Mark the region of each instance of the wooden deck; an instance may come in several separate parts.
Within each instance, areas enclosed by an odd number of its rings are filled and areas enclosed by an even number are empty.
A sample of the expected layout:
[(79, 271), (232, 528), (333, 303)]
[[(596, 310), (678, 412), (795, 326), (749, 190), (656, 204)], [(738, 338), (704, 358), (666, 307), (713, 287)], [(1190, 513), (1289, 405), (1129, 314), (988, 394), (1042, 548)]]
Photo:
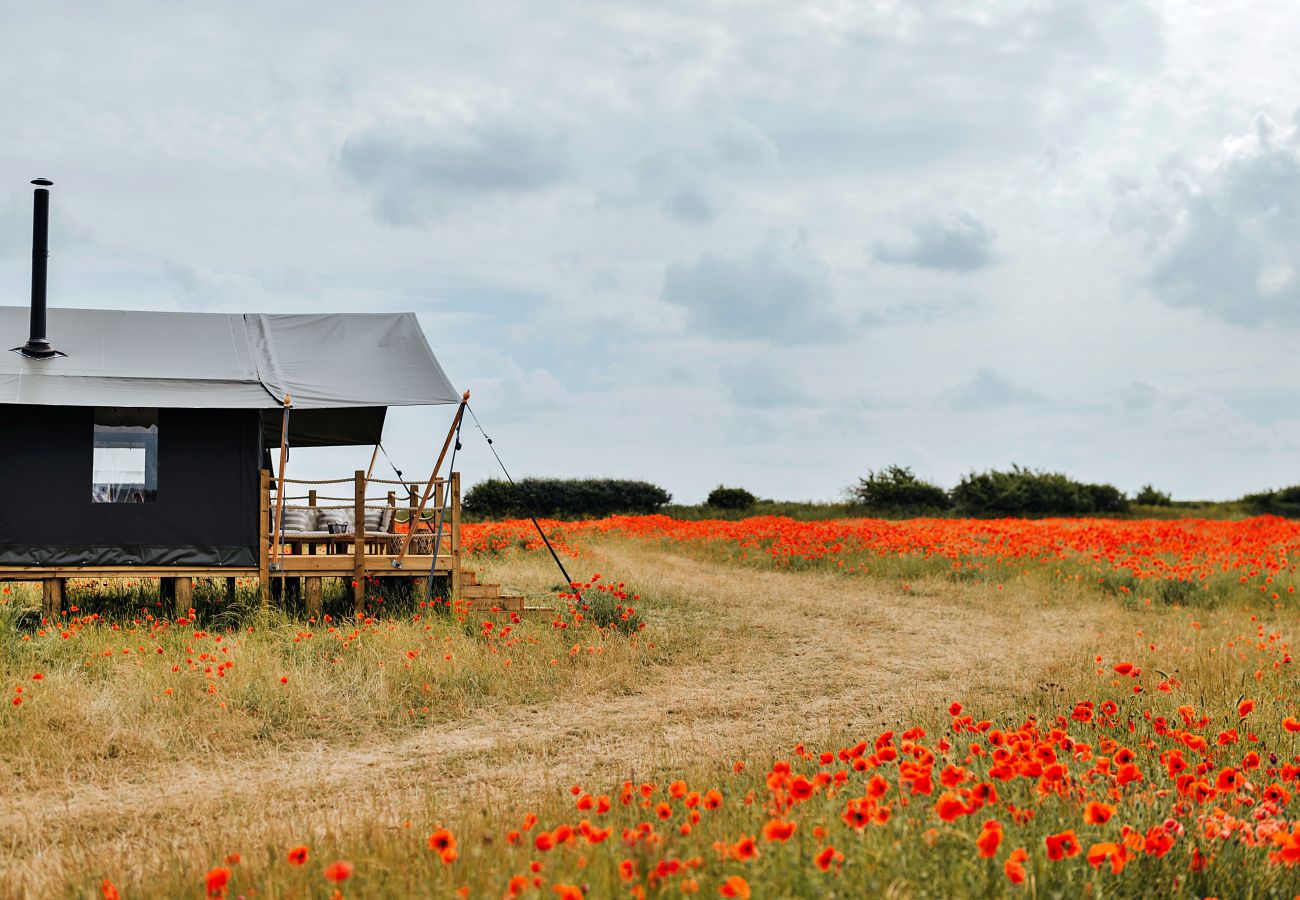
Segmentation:
[[(271, 472), (261, 472), (259, 515), (259, 563), (256, 567), (80, 566), (0, 566), (0, 581), (42, 581), (44, 613), (56, 616), (62, 608), (68, 579), (160, 579), (164, 595), (174, 595), (177, 616), (189, 611), (195, 578), (226, 578), (232, 590), (236, 578), (258, 578), (263, 605), (270, 604), (273, 580), (299, 580), (309, 615), (320, 615), (323, 578), (351, 579), (356, 613), (363, 613), (367, 579), (403, 578), (416, 581), (421, 591), (431, 571), (449, 577), (451, 601), (468, 603), (474, 608), (495, 608), (507, 611), (524, 610), (523, 597), (503, 595), (499, 585), (479, 583), (474, 573), (463, 568), (461, 537), (460, 472), (452, 472), (448, 479), (433, 479), (424, 499), (433, 500), (435, 509), (442, 509), (445, 491), (447, 512), (437, 559), (431, 553), (393, 552), (389, 545), (393, 534), (340, 535), (308, 540), (283, 540), (272, 528), (273, 503), (282, 511), (286, 501), (278, 494), (274, 498)], [(405, 487), (404, 505), (414, 513), (418, 507), (415, 483), (373, 481), (360, 469), (350, 479), (321, 482), (285, 479), (284, 495), (296, 485), (351, 483), (353, 522), (364, 522), (366, 509), (398, 507), (397, 491), (389, 491), (384, 498), (367, 498), (368, 489), (375, 483)], [(318, 507), (316, 489), (306, 494), (307, 507)]]

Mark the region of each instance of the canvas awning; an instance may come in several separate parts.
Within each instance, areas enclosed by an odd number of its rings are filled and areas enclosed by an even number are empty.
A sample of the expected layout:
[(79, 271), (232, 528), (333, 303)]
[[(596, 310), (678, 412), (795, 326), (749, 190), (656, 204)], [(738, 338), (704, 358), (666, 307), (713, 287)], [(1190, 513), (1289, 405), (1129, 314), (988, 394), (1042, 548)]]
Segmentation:
[(111, 406), (205, 409), (280, 409), (287, 392), (295, 410), (352, 410), (334, 417), (324, 412), (304, 416), (321, 443), (368, 443), (387, 406), (451, 404), (461, 399), (432, 352), (413, 313), (246, 314), (129, 311), (49, 308), (47, 338), (67, 356), (37, 361), (6, 349), (23, 345), (28, 333), (29, 311), (27, 307), (0, 307), (0, 350), (0, 403), (51, 406)]

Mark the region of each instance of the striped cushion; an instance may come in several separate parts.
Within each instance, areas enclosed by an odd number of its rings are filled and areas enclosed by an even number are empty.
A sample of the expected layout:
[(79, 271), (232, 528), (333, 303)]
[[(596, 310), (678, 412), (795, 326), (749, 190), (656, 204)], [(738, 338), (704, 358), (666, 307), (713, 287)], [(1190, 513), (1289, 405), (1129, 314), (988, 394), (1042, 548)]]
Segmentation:
[[(327, 531), (330, 523), (343, 524), (349, 534), (354, 530), (354, 510), (330, 509), (328, 510), (319, 510), (319, 517), (312, 523), (315, 531)], [(364, 515), (365, 529), (367, 533), (384, 533), (388, 531), (392, 522), (393, 507), (366, 509)], [(286, 525), (289, 520), (286, 513)]]
[(353, 521), (352, 512), (348, 510), (331, 509), (320, 511), (317, 523), (316, 530), (327, 531), (330, 524), (343, 524), (350, 533), (353, 527)]
[(316, 523), (316, 515), (317, 511), (313, 508), (306, 508), (286, 507), (283, 512), (282, 530), (286, 533), (308, 532), (314, 530)]

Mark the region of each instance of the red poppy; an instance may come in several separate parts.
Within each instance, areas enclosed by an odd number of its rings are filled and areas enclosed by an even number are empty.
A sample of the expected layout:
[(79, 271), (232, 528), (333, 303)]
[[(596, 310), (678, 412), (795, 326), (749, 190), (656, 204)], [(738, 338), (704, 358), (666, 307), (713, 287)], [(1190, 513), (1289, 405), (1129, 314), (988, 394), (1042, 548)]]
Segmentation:
[(1106, 823), (1112, 817), (1116, 810), (1114, 806), (1095, 801), (1091, 801), (1085, 806), (1084, 819), (1085, 823), (1093, 825), (1101, 825)]
[(823, 871), (828, 871), (830, 867), (835, 860), (837, 852), (833, 846), (827, 845), (814, 859), (814, 864)]
[(1095, 868), (1099, 868), (1104, 862), (1109, 861), (1111, 865), (1111, 869), (1114, 874), (1119, 874), (1124, 867), (1127, 857), (1125, 847), (1121, 844), (1108, 842), (1094, 844), (1089, 850), (1086, 857), (1089, 864)]
[(1081, 850), (1075, 833), (1072, 829), (1062, 832), (1046, 836), (1045, 841), (1048, 858), (1053, 861), (1058, 861), (1064, 858), (1076, 856)]
[(226, 894), (226, 889), (230, 879), (231, 873), (230, 869), (223, 867), (213, 867), (207, 874), (205, 878), (205, 887), (208, 898), (224, 898)]
[[(983, 858), (991, 858), (995, 856), (1003, 837), (1003, 832), (998, 822), (987, 823), (976, 840), (979, 856)], [(989, 827), (990, 824), (996, 827)]]
[(324, 877), (326, 880), (336, 884), (342, 883), (351, 877), (353, 873), (353, 866), (350, 862), (339, 860), (327, 866), (324, 870)]
[(719, 890), (720, 894), (724, 897), (731, 898), (736, 898), (736, 900), (748, 900), (751, 896), (750, 888), (748, 882), (742, 877), (738, 875), (732, 875), (722, 884)]
[(773, 818), (763, 826), (763, 837), (770, 842), (786, 842), (792, 837), (796, 829), (795, 823)]
[(1024, 860), (1028, 858), (1025, 848), (1015, 848), (1004, 863), (1004, 874), (1012, 884), (1021, 884), (1027, 879), (1027, 873), (1023, 865)]

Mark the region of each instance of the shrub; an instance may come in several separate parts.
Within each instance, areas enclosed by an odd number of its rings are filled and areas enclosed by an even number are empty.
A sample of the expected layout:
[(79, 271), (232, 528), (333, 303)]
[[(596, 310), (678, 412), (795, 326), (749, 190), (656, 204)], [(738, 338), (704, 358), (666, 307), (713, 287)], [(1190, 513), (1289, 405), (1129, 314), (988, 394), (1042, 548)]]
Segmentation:
[(1172, 506), (1172, 501), (1170, 493), (1160, 491), (1156, 489), (1150, 484), (1145, 484), (1137, 493), (1134, 498), (1134, 503), (1147, 506)]
[(1294, 485), (1289, 487), (1247, 495), (1241, 501), (1251, 513), (1258, 514), (1268, 514), (1300, 519), (1300, 485)]
[(1124, 512), (1128, 505), (1127, 497), (1112, 485), (1079, 483), (1063, 474), (1037, 471), (1014, 465), (1007, 471), (991, 470), (967, 475), (950, 493), (959, 513), (976, 516), (1021, 516), (1072, 515)]
[(870, 470), (866, 478), (860, 478), (857, 486), (849, 490), (855, 501), (876, 510), (906, 513), (947, 510), (952, 504), (950, 497), (941, 487), (917, 478), (909, 467), (891, 465), (878, 472)]
[(706, 500), (706, 505), (722, 509), (748, 509), (756, 503), (757, 499), (753, 494), (742, 488), (733, 488), (720, 485), (711, 491)]
[(671, 499), (671, 495), (661, 487), (642, 481), (607, 479), (552, 479), (526, 478), (514, 483), (493, 479), (478, 483), (464, 495), (464, 509), (468, 514), (483, 518), (505, 518), (531, 515), (562, 518), (599, 517), (616, 514), (652, 514)]

